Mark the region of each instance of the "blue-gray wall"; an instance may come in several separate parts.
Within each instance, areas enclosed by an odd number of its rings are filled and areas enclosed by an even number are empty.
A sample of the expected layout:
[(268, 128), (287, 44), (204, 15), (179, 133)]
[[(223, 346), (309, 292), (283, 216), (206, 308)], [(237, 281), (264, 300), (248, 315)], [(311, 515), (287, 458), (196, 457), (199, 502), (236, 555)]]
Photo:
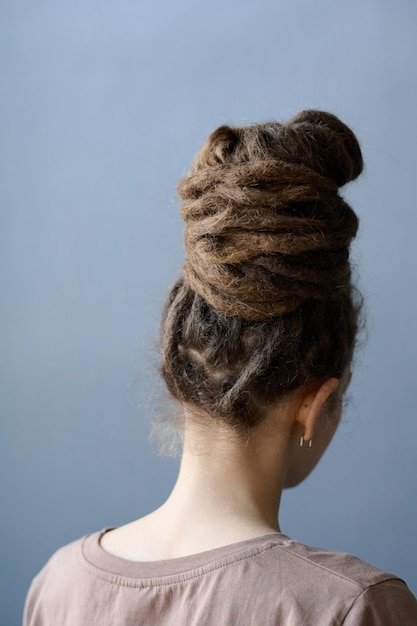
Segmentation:
[(415, 398), (417, 293), (416, 286), (416, 57), (416, 4), (410, 1), (260, 0), (175, 0), (86, 0), (3, 0), (0, 6), (1, 123), (0, 156), (0, 275), (1, 545), (0, 624), (19, 625), (24, 596), (31, 579), (53, 550), (62, 544), (104, 526), (121, 524), (149, 511), (165, 498), (176, 476), (176, 462), (155, 457), (147, 442), (150, 414), (163, 393), (157, 381), (155, 342), (162, 302), (182, 263), (182, 232), (174, 185), (209, 132), (223, 122), (238, 123), (287, 118), (306, 106), (331, 110), (352, 126), (360, 137), (367, 166), (364, 176), (345, 192), (361, 218), (361, 231), (354, 248), (366, 301), (368, 338), (359, 356), (344, 421), (321, 465), (304, 485), (284, 496), (281, 519), (283, 531), (305, 542), (351, 552), (405, 577), (416, 594), (417, 584), (415, 531), (417, 524), (415, 456), (417, 443)]

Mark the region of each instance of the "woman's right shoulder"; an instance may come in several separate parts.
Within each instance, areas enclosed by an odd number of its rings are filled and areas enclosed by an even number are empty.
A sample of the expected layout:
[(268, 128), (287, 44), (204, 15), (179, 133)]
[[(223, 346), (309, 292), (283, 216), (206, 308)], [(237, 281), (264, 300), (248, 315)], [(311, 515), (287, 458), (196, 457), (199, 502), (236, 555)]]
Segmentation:
[[(314, 604), (322, 604), (320, 611), (330, 607), (334, 615), (344, 614), (343, 626), (391, 626), (395, 624), (407, 624), (407, 626), (417, 626), (417, 601), (403, 580), (397, 576), (374, 566), (351, 554), (320, 548), (314, 548), (293, 540), (289, 540), (280, 545), (281, 564), (292, 578), (294, 589), (298, 588), (303, 591), (300, 597), (306, 597), (306, 582), (310, 592), (308, 596)], [(296, 581), (304, 581), (301, 585)]]

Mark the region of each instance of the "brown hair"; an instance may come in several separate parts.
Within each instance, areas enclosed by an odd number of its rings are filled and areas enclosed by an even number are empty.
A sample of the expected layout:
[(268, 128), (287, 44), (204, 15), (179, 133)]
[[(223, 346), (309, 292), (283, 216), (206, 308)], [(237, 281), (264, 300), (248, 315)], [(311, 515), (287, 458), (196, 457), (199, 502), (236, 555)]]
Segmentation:
[(212, 133), (194, 161), (187, 176), (180, 181), (178, 188), (182, 203), (181, 213), (185, 223), (185, 246), (187, 254), (182, 276), (172, 288), (166, 304), (162, 323), (163, 375), (171, 395), (183, 404), (193, 406), (239, 430), (250, 427), (262, 419), (265, 409), (290, 391), (312, 381), (334, 376), (340, 378), (351, 361), (358, 323), (358, 305), (355, 301), (349, 261), (349, 245), (357, 231), (358, 221), (354, 212), (338, 193), (338, 188), (359, 175), (363, 166), (360, 147), (352, 131), (335, 116), (321, 111), (303, 111), (286, 123), (273, 122), (243, 127), (222, 126)]

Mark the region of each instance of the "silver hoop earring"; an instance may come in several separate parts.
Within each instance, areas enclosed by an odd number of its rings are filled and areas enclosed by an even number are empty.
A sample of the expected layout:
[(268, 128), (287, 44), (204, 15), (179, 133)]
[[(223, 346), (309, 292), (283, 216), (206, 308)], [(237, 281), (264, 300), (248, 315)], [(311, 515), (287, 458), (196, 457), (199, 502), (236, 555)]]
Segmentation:
[(304, 450), (309, 450), (312, 446), (313, 439), (307, 440), (305, 440), (303, 436), (301, 436), (299, 444), (300, 448)]

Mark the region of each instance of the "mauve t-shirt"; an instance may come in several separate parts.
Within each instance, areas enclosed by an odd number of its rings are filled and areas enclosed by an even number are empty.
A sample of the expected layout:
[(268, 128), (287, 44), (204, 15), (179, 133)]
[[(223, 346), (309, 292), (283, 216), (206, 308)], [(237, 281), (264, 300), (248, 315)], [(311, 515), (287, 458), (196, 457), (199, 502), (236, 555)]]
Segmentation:
[(190, 556), (161, 561), (147, 562), (129, 561), (109, 554), (100, 546), (100, 539), (105, 530), (81, 539), (58, 550), (32, 582), (25, 604), (24, 626), (219, 626), (223, 625), (252, 626), (417, 626), (417, 602), (403, 581), (366, 563), (351, 555), (308, 547), (279, 533), (270, 534)]

